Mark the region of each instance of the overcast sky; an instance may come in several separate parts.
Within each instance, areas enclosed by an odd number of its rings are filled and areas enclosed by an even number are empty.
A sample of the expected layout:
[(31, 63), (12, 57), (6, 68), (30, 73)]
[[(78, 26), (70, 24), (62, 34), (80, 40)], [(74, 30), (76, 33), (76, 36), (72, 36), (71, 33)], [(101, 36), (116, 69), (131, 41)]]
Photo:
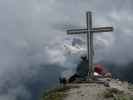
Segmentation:
[[(85, 11), (92, 11), (93, 15), (93, 27), (104, 26), (114, 26), (114, 32), (104, 33), (100, 34), (96, 34), (94, 39), (95, 43), (95, 48), (96, 52), (95, 59), (98, 60), (114, 62), (120, 64), (124, 64), (133, 61), (133, 45), (132, 47), (133, 39), (133, 0), (1, 0), (0, 3), (0, 80), (3, 80), (2, 82), (0, 81), (0, 87), (3, 87), (5, 76), (6, 74), (8, 77), (8, 71), (13, 73), (17, 70), (21, 70), (23, 71), (28, 70), (29, 66), (36, 64), (45, 63), (49, 64), (51, 60), (46, 58), (50, 58), (52, 59), (49, 55), (47, 51), (48, 49), (49, 43), (53, 44), (57, 42), (63, 42), (59, 41), (65, 37), (66, 37), (66, 30), (72, 28), (85, 27)], [(11, 96), (9, 92), (8, 96), (0, 96), (3, 100), (8, 100)], [(62, 51), (56, 53), (61, 55), (59, 56), (63, 56)], [(29, 74), (28, 73), (24, 75), (25, 79)], [(57, 61), (62, 61), (62, 58)], [(15, 96), (14, 98), (11, 100), (15, 100)]]
[[(133, 6), (132, 8), (133, 1), (131, 0), (98, 0), (51, 0), (47, 1), (43, 0), (20, 0), (16, 3), (17, 7), (16, 12), (17, 17), (12, 23), (17, 20), (17, 33), (15, 32), (15, 36), (18, 35), (16, 38), (20, 40), (21, 40), (22, 45), (26, 44), (30, 45), (39, 46), (48, 42), (52, 42), (56, 41), (59, 37), (63, 38), (66, 34), (66, 30), (72, 28), (86, 27), (85, 26), (85, 12), (88, 11), (92, 11), (93, 13), (93, 25), (94, 27), (99, 26), (113, 26), (114, 28), (114, 32), (109, 33), (99, 34), (95, 36), (94, 41), (98, 41), (98, 45), (102, 45), (102, 49), (96, 49), (97, 53), (95, 58), (101, 58), (101, 54), (103, 58), (104, 59), (119, 63), (131, 61), (132, 61), (133, 57), (133, 55), (132, 50), (133, 52), (132, 44), (133, 40), (132, 29), (133, 25), (132, 24), (133, 19), (132, 18), (132, 12)], [(12, 37), (14, 40), (14, 36)], [(97, 46), (94, 47), (97, 48)]]

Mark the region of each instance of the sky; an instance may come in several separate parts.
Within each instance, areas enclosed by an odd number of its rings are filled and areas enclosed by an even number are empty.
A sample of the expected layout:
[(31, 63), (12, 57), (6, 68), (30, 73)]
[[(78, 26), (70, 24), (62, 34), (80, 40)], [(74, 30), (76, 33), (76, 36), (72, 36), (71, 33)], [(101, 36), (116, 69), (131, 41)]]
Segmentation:
[[(72, 59), (68, 65), (68, 56), (64, 52), (62, 48), (60, 48), (62, 45), (62, 40), (67, 37), (66, 32), (67, 29), (77, 28), (81, 28), (85, 27), (86, 22), (85, 21), (85, 11), (92, 11), (93, 17), (93, 27), (106, 26), (114, 26), (114, 32), (95, 34), (94, 37), (95, 55), (94, 59), (96, 62), (101, 61), (105, 61), (122, 65), (133, 61), (133, 45), (132, 47), (133, 40), (133, 17), (132, 19), (133, 13), (133, 1), (131, 0), (70, 0), (1, 0), (0, 3), (0, 81), (0, 87), (6, 88), (6, 93), (0, 88), (0, 100), (17, 100), (18, 95), (23, 94), (26, 98), (22, 99), (28, 100), (32, 94), (28, 90), (23, 83), (24, 79), (28, 84), (30, 76), (30, 81), (36, 79), (40, 72), (40, 67), (34, 67), (41, 64), (46, 65), (51, 65), (55, 64), (66, 68), (68, 66), (70, 67), (76, 64)], [(20, 91), (20, 94), (18, 94), (16, 91)], [(45, 74), (42, 75), (47, 76), (47, 74), (43, 73)], [(77, 59), (74, 56), (73, 59)], [(44, 80), (43, 78), (39, 80)], [(47, 80), (47, 77), (44, 78)]]

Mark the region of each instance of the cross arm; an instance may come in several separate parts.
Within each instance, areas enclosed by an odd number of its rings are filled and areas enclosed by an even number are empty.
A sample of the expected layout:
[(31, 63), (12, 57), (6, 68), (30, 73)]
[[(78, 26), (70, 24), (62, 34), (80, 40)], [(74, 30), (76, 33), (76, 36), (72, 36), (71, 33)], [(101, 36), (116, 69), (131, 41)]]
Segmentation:
[(89, 31), (86, 29), (73, 29), (71, 30), (67, 30), (67, 34), (69, 35), (74, 34), (80, 34), (87, 33)]
[(97, 28), (93, 28), (92, 31), (95, 32), (109, 32), (113, 31), (113, 27), (99, 27)]
[(99, 27), (97, 28), (92, 28), (91, 30), (85, 29), (77, 29), (67, 30), (67, 34), (69, 35), (76, 34), (84, 34), (88, 32), (89, 31), (96, 33), (101, 32), (108, 32), (113, 31), (113, 27)]

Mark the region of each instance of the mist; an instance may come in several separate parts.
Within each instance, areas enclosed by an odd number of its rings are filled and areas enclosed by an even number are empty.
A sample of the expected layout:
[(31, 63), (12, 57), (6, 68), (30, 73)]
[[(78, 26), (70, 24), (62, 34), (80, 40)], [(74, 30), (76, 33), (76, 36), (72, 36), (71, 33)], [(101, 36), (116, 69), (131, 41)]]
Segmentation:
[[(133, 17), (133, 1), (131, 0), (68, 0), (1, 0), (0, 3), (0, 100), (33, 100), (35, 94), (38, 95), (48, 84), (51, 86), (58, 83), (58, 78), (61, 72), (65, 69), (71, 68), (75, 67), (78, 63), (80, 56), (78, 55), (71, 56), (66, 53), (63, 47), (64, 39), (70, 37), (66, 35), (66, 30), (69, 29), (76, 28), (85, 27), (85, 11), (93, 11), (93, 27), (104, 26), (114, 26), (114, 32), (106, 33), (95, 34), (94, 39), (95, 53), (94, 62), (107, 62), (112, 63), (117, 65), (121, 68), (122, 65), (126, 65), (133, 61), (133, 45), (132, 47), (133, 39)], [(73, 37), (80, 37), (79, 35)], [(83, 39), (86, 36), (82, 36)], [(35, 93), (37, 90), (39, 93)]]

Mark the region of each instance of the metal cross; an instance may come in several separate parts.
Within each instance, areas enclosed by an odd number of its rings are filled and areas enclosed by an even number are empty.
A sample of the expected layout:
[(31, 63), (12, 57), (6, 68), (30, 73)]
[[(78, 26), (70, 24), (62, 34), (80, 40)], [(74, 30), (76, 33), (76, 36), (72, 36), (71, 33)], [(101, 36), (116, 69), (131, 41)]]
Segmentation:
[(93, 43), (93, 33), (102, 32), (108, 32), (113, 31), (113, 27), (103, 27), (93, 28), (92, 25), (92, 14), (89, 10), (89, 12), (86, 12), (86, 26), (88, 26), (84, 29), (77, 29), (67, 30), (67, 34), (69, 35), (76, 34), (87, 34), (87, 45), (88, 57), (87, 55), (88, 59), (89, 71), (89, 75), (90, 79), (91, 79), (95, 78), (93, 76), (94, 71), (93, 64), (93, 56), (94, 52)]

